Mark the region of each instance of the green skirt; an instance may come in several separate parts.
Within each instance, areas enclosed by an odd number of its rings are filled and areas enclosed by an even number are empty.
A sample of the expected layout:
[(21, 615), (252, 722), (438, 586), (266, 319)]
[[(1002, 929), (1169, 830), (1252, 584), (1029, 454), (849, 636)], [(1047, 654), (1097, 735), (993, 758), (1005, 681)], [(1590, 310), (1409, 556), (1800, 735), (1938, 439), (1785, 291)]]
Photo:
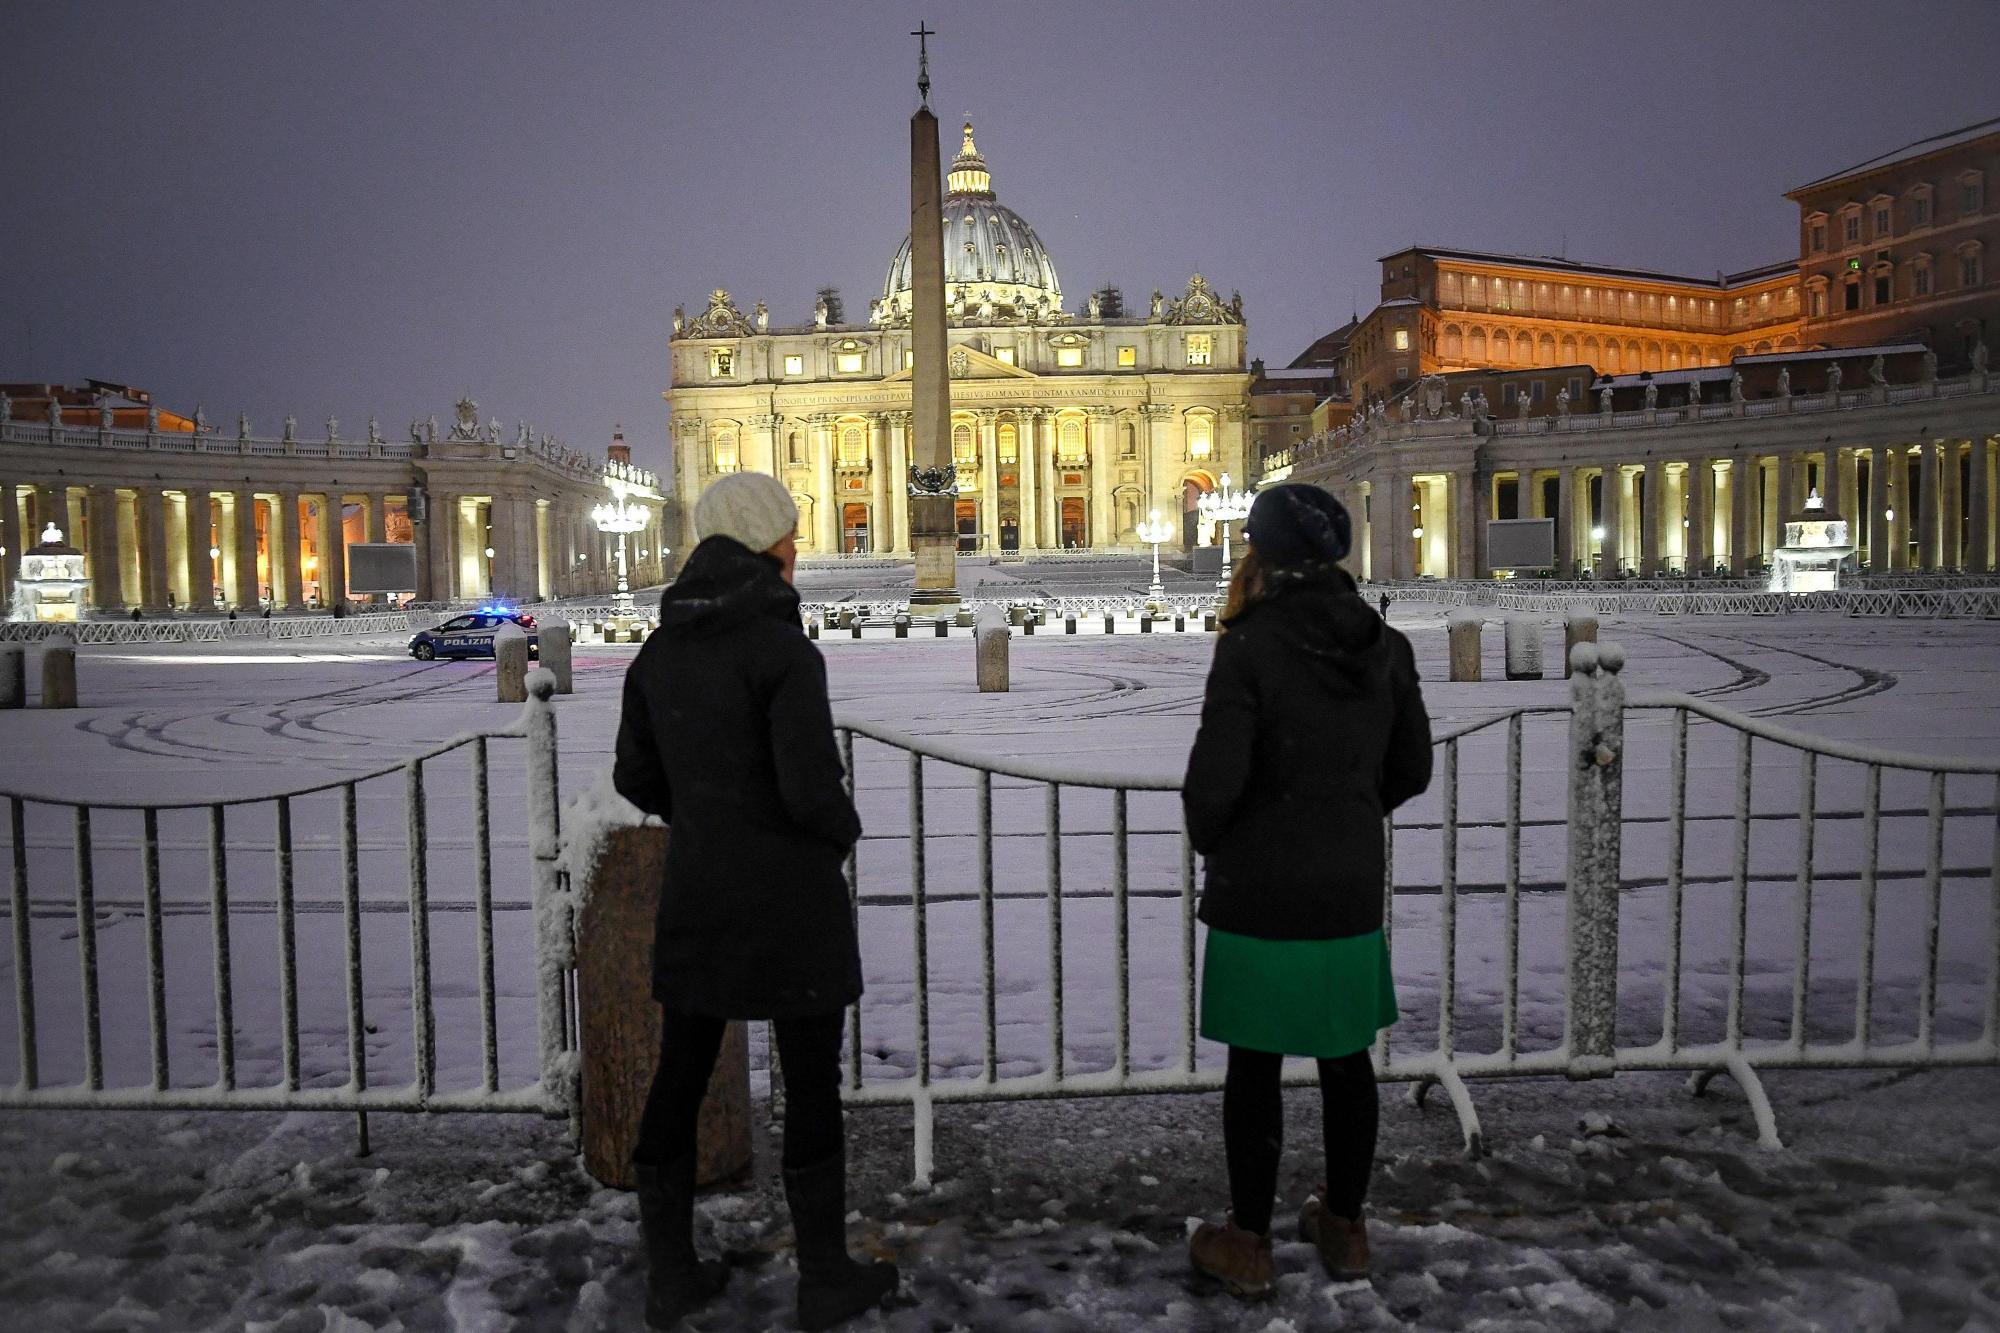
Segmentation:
[(1209, 929), (1205, 948), (1200, 1025), (1202, 1037), (1251, 1050), (1325, 1059), (1340, 1058), (1373, 1045), (1377, 1031), (1395, 1023), (1398, 1013), (1387, 944), (1380, 930), (1358, 936), (1320, 940), (1268, 940)]

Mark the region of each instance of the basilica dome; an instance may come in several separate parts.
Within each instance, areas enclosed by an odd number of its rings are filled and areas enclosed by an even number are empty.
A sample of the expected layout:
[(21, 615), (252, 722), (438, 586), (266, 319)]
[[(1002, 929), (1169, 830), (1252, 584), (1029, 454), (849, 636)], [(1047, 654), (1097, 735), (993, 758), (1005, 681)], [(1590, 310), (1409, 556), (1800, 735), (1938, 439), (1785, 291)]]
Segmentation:
[[(1021, 317), (1038, 312), (1044, 319), (1061, 312), (1061, 291), (1052, 262), (1032, 227), (1014, 211), (996, 201), (987, 164), (974, 144), (972, 125), (966, 122), (960, 154), (952, 161), (943, 202), (946, 299), (955, 308), (962, 295), (968, 317), (990, 303), (994, 317)], [(893, 319), (907, 319), (911, 301), (911, 244), (906, 235), (890, 265), (878, 314)]]

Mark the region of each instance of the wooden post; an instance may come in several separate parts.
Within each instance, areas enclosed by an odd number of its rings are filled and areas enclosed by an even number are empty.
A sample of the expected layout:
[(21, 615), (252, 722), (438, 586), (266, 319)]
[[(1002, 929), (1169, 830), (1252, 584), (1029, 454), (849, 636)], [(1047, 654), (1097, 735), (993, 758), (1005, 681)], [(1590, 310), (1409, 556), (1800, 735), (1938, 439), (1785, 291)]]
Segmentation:
[[(586, 1171), (603, 1185), (628, 1189), (635, 1184), (630, 1160), (658, 1057), (661, 1015), (651, 992), (651, 960), (656, 911), (669, 831), (655, 824), (609, 829), (591, 870), (591, 884), (579, 924), (577, 978), (582, 1074), (581, 1137)], [(706, 1185), (737, 1178), (751, 1164), (751, 1117), (746, 1024), (734, 1022), (728, 1025), (699, 1119), (697, 1184)]]

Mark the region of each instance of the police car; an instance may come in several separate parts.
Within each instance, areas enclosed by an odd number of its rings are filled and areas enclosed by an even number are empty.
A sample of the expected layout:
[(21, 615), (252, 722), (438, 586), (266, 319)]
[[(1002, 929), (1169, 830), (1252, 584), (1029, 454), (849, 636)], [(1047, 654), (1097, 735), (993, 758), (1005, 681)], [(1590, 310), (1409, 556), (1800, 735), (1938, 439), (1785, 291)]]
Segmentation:
[(496, 653), (494, 642), (496, 633), (505, 624), (512, 623), (522, 628), (528, 634), (528, 651), (531, 658), (538, 657), (538, 638), (533, 617), (504, 607), (489, 607), (457, 616), (431, 629), (421, 631), (409, 639), (407, 647), (412, 657), (420, 661), (430, 661), (436, 658), (494, 657)]

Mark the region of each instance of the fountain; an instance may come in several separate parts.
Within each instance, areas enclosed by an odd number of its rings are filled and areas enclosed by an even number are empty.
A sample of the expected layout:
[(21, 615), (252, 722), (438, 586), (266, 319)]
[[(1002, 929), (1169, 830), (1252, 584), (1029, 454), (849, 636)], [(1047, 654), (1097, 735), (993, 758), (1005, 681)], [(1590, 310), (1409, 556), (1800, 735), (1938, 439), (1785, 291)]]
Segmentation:
[(51, 523), (42, 531), (40, 544), (23, 553), (15, 581), (12, 620), (73, 623), (81, 619), (86, 607), (89, 584), (83, 551), (64, 543), (64, 534)]
[(1783, 543), (1774, 553), (1768, 584), (1771, 592), (1800, 593), (1837, 590), (1841, 572), (1854, 557), (1856, 550), (1847, 520), (1829, 512), (1816, 488), (1810, 492), (1800, 515), (1784, 522)]

